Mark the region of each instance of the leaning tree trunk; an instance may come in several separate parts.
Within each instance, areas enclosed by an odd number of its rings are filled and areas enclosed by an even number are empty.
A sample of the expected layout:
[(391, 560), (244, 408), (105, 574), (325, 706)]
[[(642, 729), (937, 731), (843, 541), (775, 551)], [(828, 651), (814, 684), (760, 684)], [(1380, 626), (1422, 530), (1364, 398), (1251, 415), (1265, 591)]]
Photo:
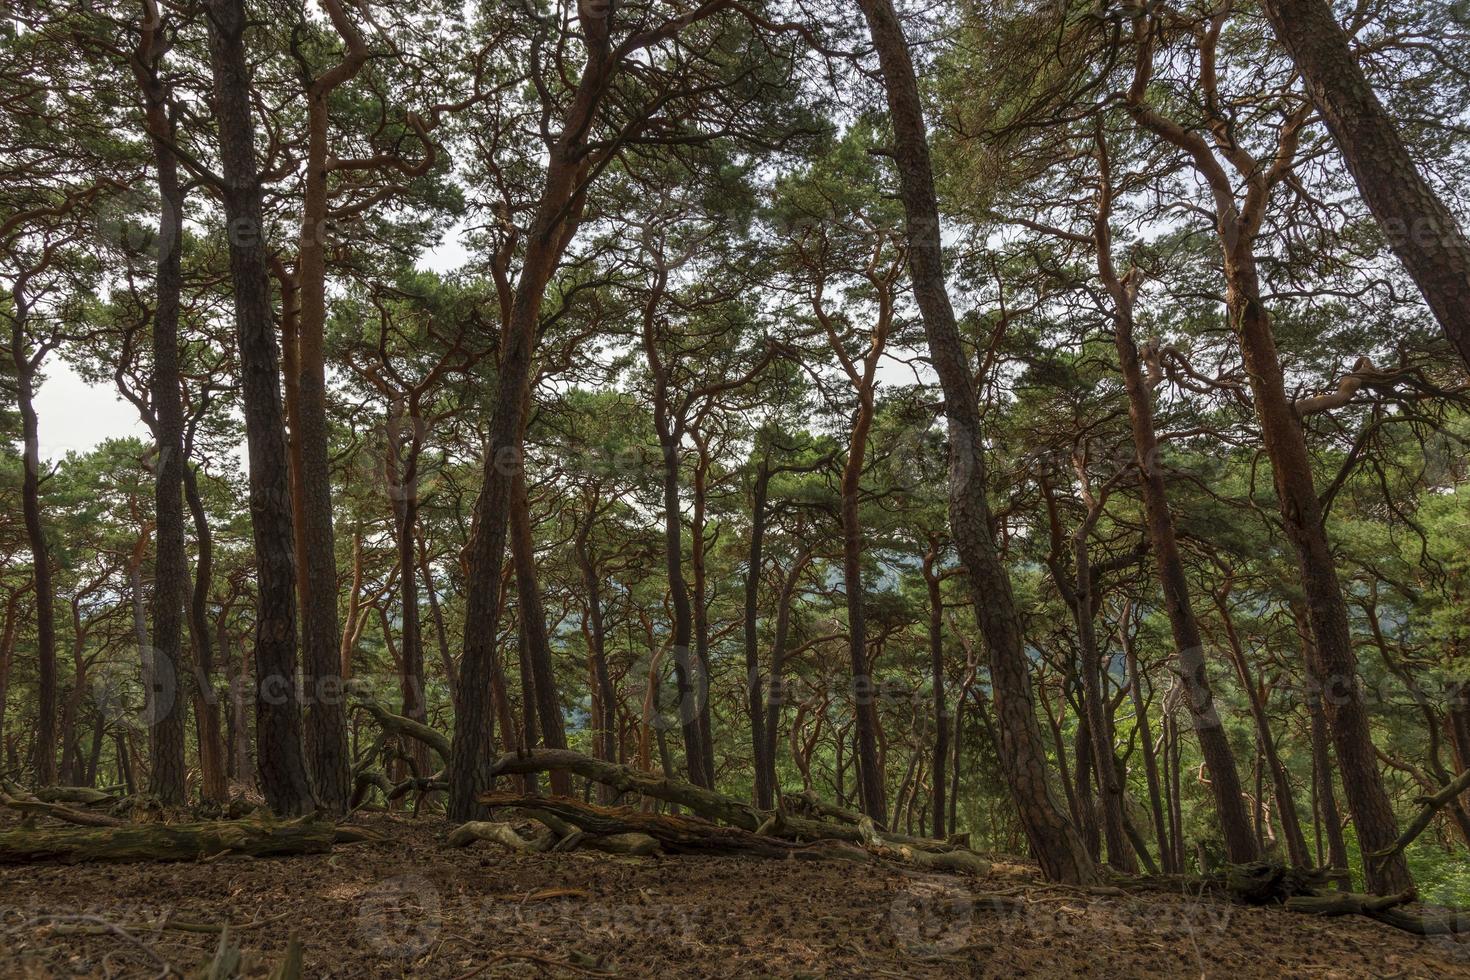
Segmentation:
[[(1344, 788), (1364, 853), (1390, 848), (1398, 836), (1397, 822), (1380, 773), (1370, 731), (1370, 717), (1358, 683), (1356, 654), (1352, 645), (1347, 611), (1324, 523), (1324, 514), (1315, 488), (1303, 428), (1288, 400), (1270, 318), (1260, 299), (1254, 259), (1245, 248), (1226, 253), (1227, 303), (1239, 339), (1267, 454), (1271, 461), (1283, 525), (1296, 554), (1313, 642), (1307, 651), (1307, 666), (1313, 682), (1322, 688)], [(1366, 861), (1365, 876), (1369, 890), (1385, 895), (1412, 888), (1412, 879), (1402, 853), (1380, 863)]]
[(460, 700), (456, 713), (448, 811), (449, 818), (463, 821), (477, 818), (483, 810), (477, 796), (489, 786), (492, 739), (489, 697), (494, 671), (494, 650), (512, 480), (515, 470), (522, 465), (520, 437), (541, 308), (546, 288), (581, 218), (581, 185), (588, 176), (588, 163), (581, 149), (591, 117), (600, 101), (610, 64), (610, 47), (604, 26), (587, 29), (588, 58), (561, 136), (550, 149), (544, 185), (526, 240), (526, 249), (502, 348), (484, 468), (486, 478), (475, 503), (468, 558)]
[[(1110, 221), (1113, 195), (1110, 158), (1104, 134), (1099, 130), (1095, 138), (1100, 182), (1093, 237), (1101, 279), (1113, 302), (1114, 337), (1128, 403), (1135, 453), (1140, 472), (1146, 522), (1176, 650), (1176, 661), (1191, 721), (1205, 761), (1229, 860), (1240, 864), (1254, 860), (1259, 855), (1248, 822), (1234, 756), (1215, 706), (1199, 629), (1190, 598), (1187, 578), (1180, 555), (1167, 494), (1149, 387), (1145, 381), (1134, 336), (1134, 308), (1137, 280), (1120, 281), (1113, 259)], [(1163, 821), (1155, 819), (1162, 832)]]
[(1147, 526), (1175, 649), (1175, 664), (1181, 680), (1190, 722), (1210, 776), (1210, 788), (1220, 820), (1228, 860), (1244, 864), (1259, 857), (1245, 808), (1236, 761), (1215, 703), (1197, 619), (1192, 605), (1186, 572), (1179, 552), (1154, 423), (1151, 397), (1142, 370), (1133, 332), (1132, 297), (1113, 272), (1108, 219), (1110, 204), (1100, 210), (1097, 233), (1103, 277), (1114, 298), (1114, 337), (1128, 403)]
[(257, 580), (257, 609), (255, 631), (257, 746), (260, 782), (272, 811), (283, 814), (302, 813), (315, 806), (302, 755), (300, 706), (296, 693), (296, 614), (294, 542), (278, 365), (262, 212), (261, 186), (255, 159), (250, 70), (244, 40), (247, 21), (243, 0), (210, 0), (209, 25), (223, 180), (222, 194), (228, 235), (247, 442), (253, 543)]
[[(1333, 764), (1327, 718), (1323, 702), (1323, 692), (1309, 688), (1306, 695), (1314, 785), (1316, 790), (1319, 834), (1325, 832), (1328, 842), (1328, 867), (1333, 870), (1343, 888), (1350, 888), (1352, 884), (1349, 860), (1333, 780)], [(1304, 654), (1312, 646), (1312, 639), (1304, 610), (1293, 602), (1293, 615)]]
[(1258, 686), (1251, 677), (1243, 648), (1235, 629), (1230, 612), (1222, 596), (1216, 595), (1216, 605), (1221, 617), (1227, 640), (1257, 733), (1257, 740), (1262, 758), (1270, 774), (1280, 823), (1287, 843), (1289, 861), (1297, 867), (1309, 867), (1310, 863), (1305, 837), (1302, 831), (1288, 772), (1279, 756), (1264, 702)]
[(895, 138), (894, 154), (909, 233), (909, 269), (933, 364), (944, 393), (951, 447), (949, 506), (953, 540), (969, 574), (971, 592), (990, 658), (996, 712), (999, 760), (1022, 823), (1044, 873), (1053, 880), (1075, 883), (1093, 882), (1098, 874), (1074, 828), (1056, 801), (1048, 776), (1046, 754), (1031, 698), (1029, 667), (1010, 584), (992, 536), (991, 517), (986, 499), (984, 446), (970, 368), (947, 292), (937, 202), (919, 90), (908, 46), (890, 0), (860, 0), (882, 71)]
[(1339, 147), (1363, 197), (1386, 234), (1388, 243), (1417, 285), (1447, 336), (1470, 365), (1470, 242), (1449, 208), (1432, 190), (1415, 165), (1392, 119), (1376, 96), (1352, 50), (1349, 37), (1338, 23), (1329, 0), (1265, 0), (1263, 7), (1278, 37), (1302, 75), (1305, 87)]

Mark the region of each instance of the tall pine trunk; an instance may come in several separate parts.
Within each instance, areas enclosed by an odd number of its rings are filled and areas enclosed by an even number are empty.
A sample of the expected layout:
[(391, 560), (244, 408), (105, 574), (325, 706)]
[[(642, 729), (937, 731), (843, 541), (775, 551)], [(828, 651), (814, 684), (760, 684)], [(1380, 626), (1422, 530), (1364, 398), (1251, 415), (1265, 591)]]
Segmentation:
[(751, 528), (744, 591), (743, 633), (746, 676), (746, 704), (753, 758), (755, 804), (762, 809), (771, 809), (774, 805), (774, 788), (766, 758), (764, 692), (759, 659), (759, 591), (763, 562), (763, 552), (770, 471), (768, 458), (762, 457), (758, 464), (752, 496)]
[(248, 452), (252, 537), (257, 578), (257, 606), (255, 628), (257, 759), (261, 787), (273, 812), (291, 816), (314, 809), (314, 802), (302, 752), (302, 719), (296, 691), (296, 614), (294, 536), (276, 344), (262, 212), (262, 195), (255, 154), (250, 72), (244, 37), (247, 21), (243, 0), (211, 0), (209, 21), (215, 104), (223, 175), (222, 196), (228, 237)]
[(1122, 282), (1113, 263), (1110, 221), (1113, 190), (1107, 144), (1099, 131), (1097, 145), (1100, 186), (1094, 236), (1100, 275), (1113, 303), (1114, 338), (1128, 404), (1136, 460), (1139, 470), (1146, 524), (1174, 644), (1176, 668), (1183, 682), (1184, 701), (1207, 769), (1228, 859), (1241, 864), (1259, 856), (1247, 817), (1236, 761), (1215, 704), (1198, 623), (1192, 604), (1187, 577), (1179, 549), (1166, 486), (1150, 391), (1145, 379), (1134, 334), (1134, 281)]
[(156, 293), (152, 329), (152, 374), (150, 384), (157, 455), (155, 471), (155, 573), (152, 599), (149, 704), (150, 793), (170, 807), (183, 804), (185, 796), (185, 700), (181, 659), (187, 570), (183, 508), (184, 420), (179, 361), (179, 319), (183, 282), (182, 263), (184, 194), (172, 145), (176, 130), (168, 107), (169, 91), (161, 76), (163, 52), (167, 49), (156, 18), (148, 17), (133, 69), (143, 96), (144, 117), (151, 142), (161, 206), (157, 247)]
[(848, 457), (841, 476), (841, 515), (843, 538), (843, 583), (848, 621), (848, 645), (855, 719), (858, 797), (864, 813), (880, 823), (887, 820), (886, 775), (881, 765), (878, 748), (879, 726), (876, 685), (868, 665), (862, 570), (863, 537), (859, 509), (861, 475), (865, 460), (868, 434), (874, 417), (872, 394), (870, 390), (860, 394), (860, 403), (850, 436)]
[[(1226, 252), (1227, 304), (1241, 348), (1267, 453), (1271, 460), (1283, 526), (1296, 554), (1313, 642), (1306, 651), (1310, 681), (1321, 689), (1347, 799), (1364, 853), (1390, 848), (1398, 836), (1397, 821), (1380, 772), (1370, 730), (1370, 718), (1358, 680), (1356, 653), (1352, 644), (1347, 611), (1314, 482), (1303, 429), (1287, 397), (1269, 315), (1261, 303), (1253, 257)], [(1370, 891), (1388, 895), (1413, 887), (1405, 857), (1400, 853), (1383, 862), (1365, 861), (1365, 880)]]
[(1351, 48), (1350, 39), (1338, 23), (1329, 0), (1264, 0), (1262, 5), (1281, 43), (1289, 52), (1311, 98), (1335, 140), (1364, 199), (1384, 231), (1390, 247), (1421, 290), (1422, 295), (1465, 362), (1470, 365), (1470, 241), (1449, 208), (1434, 192), (1413, 162), (1393, 120), (1375, 94)]
[(938, 208), (920, 95), (909, 50), (890, 0), (860, 0), (882, 71), (895, 138), (894, 151), (909, 234), (909, 270), (928, 341), (932, 362), (943, 388), (951, 448), (949, 507), (953, 540), (969, 574), (971, 592), (991, 662), (1000, 764), (1031, 846), (1048, 879), (1084, 884), (1096, 880), (1097, 872), (1076, 831), (1057, 802), (1050, 783), (1045, 750), (1031, 698), (1030, 667), (1009, 582), (994, 541), (986, 492), (984, 448), (971, 372), (948, 295), (943, 263)]
[(37, 785), (53, 785), (57, 780), (58, 689), (54, 608), (55, 594), (50, 565), (50, 553), (43, 526), (39, 488), (40, 466), (38, 419), (34, 403), (35, 383), (42, 355), (28, 353), (27, 330), (29, 304), (24, 292), (24, 283), (19, 279), (12, 285), (13, 321), (11, 340), (11, 352), (16, 374), (17, 402), (22, 424), (22, 508), (31, 560), (36, 607), (37, 711), (33, 751)]

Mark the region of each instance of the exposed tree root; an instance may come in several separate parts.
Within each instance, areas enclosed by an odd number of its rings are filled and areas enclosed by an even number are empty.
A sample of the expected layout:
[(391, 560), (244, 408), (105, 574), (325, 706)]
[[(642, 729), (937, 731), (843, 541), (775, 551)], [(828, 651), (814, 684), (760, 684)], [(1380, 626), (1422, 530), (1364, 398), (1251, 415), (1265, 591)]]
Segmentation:
[[(805, 821), (806, 844), (759, 830), (729, 827), (701, 818), (650, 813), (629, 807), (600, 807), (561, 797), (534, 797), (489, 792), (481, 800), (491, 807), (511, 807), (539, 818), (544, 815), (573, 826), (596, 839), (616, 835), (637, 835), (655, 840), (662, 849), (671, 853), (744, 854), (765, 858), (867, 860), (872, 857), (934, 871), (956, 871), (976, 875), (988, 874), (991, 863), (973, 852), (962, 850), (935, 852), (919, 850), (886, 840), (866, 818), (855, 828), (829, 824), (815, 830), (813, 821)], [(856, 847), (848, 837), (847, 830), (855, 831), (862, 847)]]
[(867, 852), (841, 841), (821, 840), (807, 844), (759, 834), (742, 828), (723, 826), (698, 817), (644, 812), (634, 807), (603, 807), (563, 797), (541, 797), (507, 793), (486, 793), (480, 799), (489, 807), (510, 807), (535, 816), (545, 813), (556, 819), (575, 826), (590, 838), (584, 842), (592, 847), (594, 839), (616, 835), (638, 834), (654, 839), (667, 853), (741, 855), (771, 858), (869, 860)]
[[(865, 839), (855, 820), (851, 823), (836, 823), (779, 811), (766, 811), (716, 792), (677, 780), (641, 772), (630, 767), (597, 759), (571, 750), (534, 749), (503, 755), (491, 769), (496, 776), (560, 769), (612, 787), (621, 793), (635, 793), (683, 806), (708, 820), (767, 836), (799, 841), (839, 840), (862, 845)], [(929, 853), (945, 853), (964, 849), (958, 844), (876, 830), (886, 844)], [(848, 813), (828, 804), (821, 804), (830, 812)]]
[[(823, 799), (811, 789), (798, 792), (783, 792), (781, 796), (782, 809), (792, 815), (821, 820), (833, 821), (857, 827), (863, 818), (862, 813), (841, 807)], [(875, 826), (880, 830), (884, 829), (882, 824), (875, 821)]]
[(381, 771), (361, 771), (355, 775), (353, 792), (349, 800), (349, 810), (358, 810), (366, 801), (370, 790), (377, 789), (382, 792), (387, 802), (393, 802), (411, 793), (417, 793), (419, 803), (430, 793), (448, 791), (448, 782), (442, 778), (442, 771), (430, 777), (410, 776), (395, 784)]
[(531, 838), (522, 837), (509, 823), (493, 821), (471, 821), (458, 826), (447, 836), (447, 843), (453, 847), (465, 847), (477, 841), (485, 841), (496, 843), (521, 853), (534, 853), (549, 850), (556, 842), (556, 838), (550, 833)]

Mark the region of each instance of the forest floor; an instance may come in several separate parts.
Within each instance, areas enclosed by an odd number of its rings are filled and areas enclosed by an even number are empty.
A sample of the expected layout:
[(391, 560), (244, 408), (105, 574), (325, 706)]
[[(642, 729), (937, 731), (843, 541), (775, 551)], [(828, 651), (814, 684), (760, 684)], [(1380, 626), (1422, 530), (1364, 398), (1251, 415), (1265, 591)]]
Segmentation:
[[(269, 859), (228, 856), (200, 863), (0, 867), (0, 978), (159, 976), (164, 962), (187, 974), (213, 954), (217, 935), (158, 928), (158, 922), (230, 924), (232, 935), (263, 977), (294, 934), (304, 946), (307, 977), (820, 977), (1057, 977), (1470, 977), (1470, 937), (1425, 939), (1358, 917), (1328, 919), (1165, 890), (1102, 896), (1044, 885), (1026, 866), (999, 863), (985, 879), (905, 873), (897, 866), (719, 857), (625, 857), (586, 852), (520, 855), (483, 842), (459, 851), (442, 844), (448, 825), (438, 820), (376, 815), (362, 822), (389, 838), (383, 842), (338, 846), (329, 854)], [(86, 935), (57, 924), (59, 916), (95, 916)], [(98, 931), (103, 921), (123, 931)]]

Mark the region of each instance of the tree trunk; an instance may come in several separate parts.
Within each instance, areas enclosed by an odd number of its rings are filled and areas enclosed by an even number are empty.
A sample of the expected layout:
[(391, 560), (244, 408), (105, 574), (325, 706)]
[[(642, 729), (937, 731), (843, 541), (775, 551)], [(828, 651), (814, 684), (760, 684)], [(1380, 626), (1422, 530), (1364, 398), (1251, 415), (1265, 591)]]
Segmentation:
[(945, 698), (945, 673), (943, 631), (943, 606), (939, 575), (935, 566), (939, 556), (939, 542), (937, 536), (931, 536), (930, 547), (923, 560), (923, 571), (926, 582), (929, 605), (928, 632), (935, 731), (931, 771), (932, 775), (931, 808), (932, 816), (932, 836), (942, 840), (946, 835), (946, 787), (950, 724)]
[(1124, 794), (1113, 745), (1108, 705), (1102, 687), (1101, 652), (1096, 638), (1093, 594), (1094, 576), (1091, 569), (1087, 541), (1092, 522), (1088, 521), (1073, 535), (1073, 548), (1076, 577), (1072, 605), (1077, 626), (1084, 698), (1092, 756), (1093, 770), (1096, 774), (1101, 805), (1108, 864), (1125, 873), (1135, 873), (1136, 865), (1124, 824)]
[(5, 733), (9, 685), (20, 618), (18, 614), (21, 590), (11, 591), (5, 605), (3, 627), (0, 627), (0, 758), (3, 758), (4, 748), (6, 744)]
[[(561, 749), (566, 747), (566, 735), (535, 562), (535, 549), (524, 466), (514, 473), (511, 494), (510, 530), (520, 616), (520, 630), (526, 641), (525, 649), (533, 685), (533, 702), (527, 703), (524, 710), (538, 715), (541, 741), (548, 748)], [(552, 793), (565, 796), (571, 794), (571, 785), (564, 773), (553, 773), (551, 779)]]
[(1179, 729), (1172, 715), (1166, 714), (1164, 725), (1165, 779), (1170, 827), (1170, 836), (1174, 850), (1173, 863), (1182, 873), (1185, 867), (1185, 844), (1183, 831)]
[(1248, 665), (1228, 608), (1223, 598), (1217, 595), (1216, 601), (1240, 682), (1247, 698), (1263, 760), (1270, 773), (1280, 822), (1287, 842), (1289, 860), (1296, 867), (1304, 868), (1312, 866), (1303, 832), (1302, 832), (1288, 773), (1278, 754), (1263, 701), (1255, 681), (1251, 678)]
[[(325, 374), (324, 335), (326, 316), (326, 255), (329, 203), (329, 99), (335, 88), (352, 78), (367, 59), (367, 50), (336, 3), (321, 4), (348, 45), (342, 60), (306, 85), (307, 117), (307, 152), (297, 262), (300, 307), (297, 337), (298, 403), (291, 417), (292, 436), (299, 450), (301, 502), (299, 536), (304, 567), (299, 570), (302, 598), (301, 623), (302, 669), (304, 683), (307, 760), (319, 804), (330, 814), (344, 814), (352, 789), (339, 652), (338, 608), (339, 586), (335, 554)], [(402, 579), (413, 580), (412, 560), (403, 567)]]
[(771, 474), (767, 459), (763, 457), (758, 464), (752, 496), (751, 531), (744, 591), (744, 645), (746, 676), (746, 703), (753, 757), (755, 802), (758, 807), (769, 809), (774, 806), (774, 788), (771, 777), (772, 770), (763, 756), (766, 751), (764, 693), (759, 660), (759, 639), (758, 624), (760, 579), (763, 567), (763, 550), (769, 481)]
[[(1333, 764), (1327, 718), (1322, 702), (1322, 693), (1309, 687), (1306, 699), (1310, 728), (1310, 742), (1319, 821), (1319, 833), (1325, 831), (1328, 842), (1328, 865), (1343, 888), (1351, 888), (1352, 882), (1348, 855), (1333, 782)], [(1312, 643), (1304, 611), (1295, 610), (1298, 635), (1304, 650)]]
[(1147, 701), (1142, 689), (1142, 674), (1129, 632), (1131, 603), (1125, 606), (1120, 625), (1120, 636), (1128, 673), (1130, 690), (1139, 732), (1140, 748), (1143, 756), (1150, 803), (1150, 809), (1160, 853), (1160, 862), (1165, 873), (1177, 873), (1173, 860), (1173, 851), (1164, 812), (1163, 798), (1149, 719)]
[(711, 672), (709, 653), (710, 644), (706, 570), (705, 518), (707, 497), (707, 479), (710, 460), (706, 445), (696, 432), (696, 442), (699, 448), (698, 460), (694, 469), (691, 541), (692, 598), (695, 660), (703, 686), (703, 696), (700, 700), (698, 718), (701, 748), (703, 753), (702, 765), (709, 787), (715, 787), (716, 768), (714, 754), (709, 683)]
[(458, 682), (458, 670), (449, 647), (448, 634), (445, 620), (434, 581), (429, 550), (420, 527), (417, 533), (418, 555), (418, 568), (423, 580), (423, 584), (431, 618), (434, 624), (436, 641), (449, 690), (451, 701), (457, 700)]
[(871, 391), (860, 392), (860, 403), (850, 437), (848, 457), (841, 478), (841, 512), (843, 539), (843, 583), (848, 619), (848, 647), (854, 708), (858, 794), (864, 813), (876, 821), (888, 820), (887, 809), (886, 776), (880, 763), (877, 745), (879, 724), (876, 686), (867, 661), (863, 581), (861, 561), (864, 546), (859, 510), (860, 482), (874, 410)]
[(155, 308), (152, 325), (153, 366), (150, 384), (157, 455), (155, 469), (156, 544), (151, 637), (152, 682), (146, 693), (149, 704), (150, 793), (167, 806), (180, 806), (185, 800), (185, 727), (187, 702), (183, 683), (182, 638), (187, 571), (183, 509), (184, 421), (179, 360), (179, 318), (183, 281), (182, 264), (184, 191), (180, 183), (177, 159), (170, 148), (176, 131), (168, 108), (169, 92), (160, 75), (165, 42), (152, 40), (157, 29), (149, 22), (134, 70), (143, 93), (145, 119), (152, 146), (161, 205), (158, 243)]
[(919, 91), (908, 47), (890, 0), (859, 0), (881, 65), (895, 137), (895, 154), (909, 234), (909, 269), (933, 364), (942, 384), (951, 445), (950, 510), (953, 540), (969, 573), (971, 591), (991, 662), (1001, 765), (1022, 823), (1044, 873), (1050, 880), (1090, 884), (1098, 875), (1075, 830), (1056, 800), (1048, 778), (1045, 750), (1031, 700), (1029, 667), (1009, 581), (993, 540), (985, 484), (984, 446), (970, 369), (947, 293), (936, 196)]
[(260, 781), (272, 811), (282, 814), (300, 814), (315, 806), (302, 755), (300, 706), (296, 694), (296, 612), (294, 544), (287, 456), (283, 430), (277, 347), (275, 343), (259, 178), (255, 158), (250, 73), (244, 38), (247, 22), (243, 0), (210, 0), (210, 38), (224, 186), (222, 192), (229, 243), (247, 441), (253, 540), (257, 578), (257, 610), (255, 628), (257, 744)]
[(34, 387), (40, 359), (27, 354), (26, 328), (28, 316), (28, 302), (22, 292), (20, 282), (12, 288), (13, 312), (11, 353), (16, 373), (17, 404), (21, 416), (23, 451), (22, 506), (36, 598), (36, 640), (38, 685), (36, 727), (33, 747), (37, 784), (43, 786), (55, 784), (57, 778), (58, 694), (54, 608), (55, 596), (51, 573), (49, 549), (42, 524), (39, 488), (40, 461), (37, 414), (34, 405)]
[[(401, 630), (399, 666), (402, 715), (422, 724), (428, 720), (422, 632), (419, 611), (416, 542), (416, 526), (418, 522), (418, 486), (417, 465), (419, 448), (416, 440), (412, 440), (401, 472), (396, 479), (389, 475), (393, 487), (400, 604)], [(419, 776), (429, 775), (428, 760), (421, 743), (413, 742), (406, 747), (416, 766)], [(399, 448), (396, 439), (390, 441), (389, 454), (396, 459)]]
[(707, 678), (700, 676), (691, 646), (693, 624), (691, 600), (682, 567), (682, 525), (679, 480), (680, 449), (678, 436), (665, 416), (657, 421), (663, 458), (663, 486), (665, 565), (673, 616), (671, 647), (678, 693), (677, 715), (681, 728), (690, 782), (698, 786), (709, 787), (708, 775), (703, 771), (704, 754), (699, 723), (699, 705), (705, 697)]
[(769, 679), (769, 695), (766, 701), (763, 731), (765, 742), (759, 760), (766, 768), (766, 779), (774, 794), (779, 788), (776, 772), (776, 760), (781, 711), (788, 697), (783, 678), (790, 626), (790, 613), (795, 591), (801, 575), (811, 556), (810, 549), (793, 562), (785, 577), (778, 600), (776, 621), (774, 631)]
[(1445, 203), (1437, 197), (1414, 164), (1393, 121), (1373, 91), (1351, 49), (1351, 41), (1338, 23), (1329, 0), (1265, 0), (1263, 7), (1279, 39), (1300, 71), (1307, 91), (1337, 143), (1363, 197), (1385, 233), (1388, 243), (1418, 286), (1447, 336), (1470, 365), (1470, 241)]
[(208, 619), (208, 606), (213, 570), (213, 542), (195, 471), (186, 461), (183, 472), (184, 491), (193, 522), (198, 555), (189, 607), (189, 627), (195, 653), (196, 681), (195, 685), (197, 738), (199, 745), (202, 791), (205, 800), (223, 803), (228, 799), (228, 780), (226, 754), (223, 738), (218, 688), (215, 683), (215, 667), (211, 628)]
[[(617, 709), (616, 693), (609, 674), (606, 653), (606, 636), (601, 589), (601, 579), (589, 549), (588, 540), (596, 513), (595, 507), (578, 531), (574, 543), (575, 554), (582, 575), (587, 598), (589, 629), (589, 643), (593, 677), (600, 706), (600, 729), (597, 740), (602, 760), (611, 763), (619, 762), (616, 727)], [(602, 787), (600, 799), (605, 803), (611, 803), (616, 797), (606, 787)]]
[(463, 695), (456, 713), (448, 817), (465, 822), (481, 815), (480, 793), (489, 786), (488, 756), (492, 738), (486, 692), (490, 690), (512, 477), (522, 462), (523, 409), (529, 397), (534, 352), (545, 289), (580, 222), (592, 159), (585, 151), (589, 130), (615, 67), (610, 39), (611, 8), (585, 7), (579, 10), (581, 32), (587, 57), (559, 135), (549, 148), (544, 184), (526, 237), (521, 271), (501, 345), (499, 374), (486, 449), (485, 480), (475, 505), (468, 560), (464, 650), (460, 666)]
[[(1370, 720), (1357, 678), (1357, 659), (1350, 636), (1348, 616), (1324, 524), (1324, 515), (1315, 487), (1303, 430), (1287, 397), (1269, 315), (1261, 303), (1254, 259), (1247, 250), (1226, 252), (1227, 303), (1240, 343), (1267, 454), (1271, 460), (1283, 525), (1297, 555), (1313, 642), (1305, 652), (1312, 683), (1321, 687), (1346, 795), (1364, 853), (1390, 848), (1398, 835), (1396, 819), (1379, 771), (1370, 730)], [(1366, 872), (1368, 890), (1383, 894), (1397, 893), (1413, 886), (1404, 856), (1399, 854)]]
[[(484, 484), (476, 500), (469, 547), (460, 700), (456, 713), (448, 817), (462, 822), (482, 816), (478, 795), (488, 787), (492, 737), (490, 691), (492, 683), (493, 661), (512, 478), (522, 463), (519, 439), (523, 410), (531, 377), (531, 362), (544, 291), (575, 228), (581, 210), (573, 196), (584, 173), (568, 142), (578, 138), (576, 126), (569, 126), (552, 150), (542, 195), (526, 240), (527, 248), (501, 355), (499, 376), (486, 451)], [(593, 54), (586, 71), (594, 71), (600, 56)]]
[(1191, 603), (1187, 575), (1180, 557), (1154, 422), (1151, 396), (1142, 371), (1133, 334), (1132, 298), (1113, 273), (1107, 207), (1100, 211), (1097, 233), (1104, 280), (1114, 297), (1114, 337), (1127, 396), (1136, 458), (1139, 466), (1146, 522), (1175, 648), (1176, 667), (1182, 682), (1185, 705), (1210, 777), (1210, 787), (1221, 824), (1227, 856), (1232, 863), (1246, 863), (1258, 857), (1245, 810), (1236, 760), (1215, 704), (1198, 623)]

